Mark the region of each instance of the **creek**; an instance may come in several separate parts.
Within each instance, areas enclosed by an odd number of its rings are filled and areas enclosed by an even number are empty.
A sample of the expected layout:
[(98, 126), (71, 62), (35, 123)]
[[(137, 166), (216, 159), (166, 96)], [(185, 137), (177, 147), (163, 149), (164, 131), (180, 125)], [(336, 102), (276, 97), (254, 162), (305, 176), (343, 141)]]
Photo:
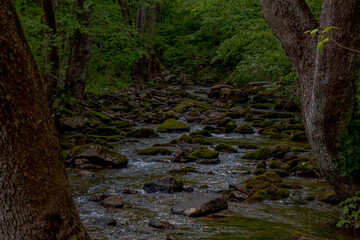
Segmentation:
[[(73, 194), (78, 210), (86, 228), (92, 239), (266, 239), (286, 239), (298, 232), (328, 239), (352, 239), (351, 236), (345, 235), (335, 228), (340, 209), (337, 206), (317, 201), (308, 201), (306, 196), (316, 196), (330, 186), (323, 180), (318, 178), (302, 178), (295, 175), (283, 179), (287, 183), (302, 187), (290, 189), (290, 196), (285, 199), (273, 201), (267, 200), (259, 203), (237, 202), (229, 202), (228, 210), (225, 214), (196, 218), (173, 214), (170, 209), (175, 204), (202, 196), (212, 196), (223, 190), (228, 189), (230, 185), (239, 185), (252, 176), (252, 173), (259, 161), (242, 159), (243, 154), (253, 150), (238, 149), (237, 145), (250, 143), (259, 146), (266, 146), (282, 144), (287, 144), (292, 147), (304, 147), (305, 143), (286, 140), (275, 140), (263, 135), (258, 134), (258, 128), (255, 128), (255, 134), (246, 135), (235, 133), (228, 133), (214, 134), (208, 139), (215, 143), (226, 143), (236, 148), (239, 153), (227, 153), (221, 152), (219, 156), (220, 164), (211, 165), (192, 163), (177, 163), (171, 162), (172, 156), (143, 156), (136, 154), (136, 149), (143, 149), (158, 144), (169, 143), (172, 139), (177, 139), (184, 133), (160, 133), (160, 138), (141, 139), (113, 145), (114, 149), (128, 157), (129, 163), (127, 167), (122, 169), (112, 169), (93, 171), (94, 177), (86, 178), (80, 176), (74, 171), (69, 171), (69, 179)], [(194, 192), (179, 192), (171, 194), (161, 193), (147, 193), (142, 189), (144, 183), (170, 175), (184, 182), (184, 186), (192, 186)], [(95, 194), (120, 194), (124, 202), (124, 208), (119, 209), (105, 208), (96, 203), (88, 200)], [(161, 230), (150, 227), (148, 222), (152, 219), (162, 220), (174, 225), (175, 229)], [(105, 216), (117, 220), (117, 226), (102, 227), (93, 225), (92, 222)], [(202, 87), (193, 88), (186, 91), (203, 98), (208, 98), (206, 93), (211, 89)], [(186, 166), (193, 167), (197, 172), (183, 174), (171, 174), (170, 170), (180, 169)], [(190, 132), (197, 131), (204, 128), (203, 124), (190, 123)], [(159, 124), (148, 124), (140, 123), (136, 128), (145, 127), (155, 129)], [(123, 189), (137, 190), (137, 194), (122, 194)], [(244, 118), (236, 119), (237, 126), (243, 124)], [(175, 153), (177, 147), (168, 147)], [(186, 122), (184, 118), (180, 117), (180, 121)], [(275, 111), (272, 109), (260, 111)], [(243, 103), (241, 107), (249, 105)], [(208, 148), (213, 149), (214, 145)]]

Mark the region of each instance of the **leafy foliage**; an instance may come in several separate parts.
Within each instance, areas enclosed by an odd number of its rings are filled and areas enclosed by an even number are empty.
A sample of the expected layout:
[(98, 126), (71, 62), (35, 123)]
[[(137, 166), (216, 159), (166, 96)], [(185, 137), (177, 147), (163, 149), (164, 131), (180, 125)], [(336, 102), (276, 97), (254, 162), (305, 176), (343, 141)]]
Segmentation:
[(340, 218), (340, 220), (337, 224), (337, 227), (341, 227), (345, 226), (345, 228), (347, 228), (352, 227), (354, 232), (355, 232), (359, 229), (360, 225), (359, 217), (360, 213), (360, 193), (358, 190), (353, 197), (347, 199), (339, 204), (340, 207), (342, 207), (342, 214)]

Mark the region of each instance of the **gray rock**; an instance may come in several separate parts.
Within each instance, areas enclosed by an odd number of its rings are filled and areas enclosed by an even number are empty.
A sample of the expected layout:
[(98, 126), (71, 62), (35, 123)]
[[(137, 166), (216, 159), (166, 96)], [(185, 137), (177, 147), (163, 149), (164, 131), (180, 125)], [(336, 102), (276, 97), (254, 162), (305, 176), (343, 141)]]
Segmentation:
[(108, 226), (116, 226), (117, 224), (116, 220), (115, 220), (111, 218), (101, 218), (91, 223), (94, 225), (97, 225), (105, 227)]
[(227, 201), (222, 197), (217, 196), (213, 197), (204, 197), (195, 199), (188, 202), (184, 202), (176, 205), (172, 207), (171, 211), (175, 214), (180, 214), (191, 217), (196, 217), (205, 216), (211, 214), (216, 213), (220, 211), (228, 209), (228, 205)]
[(154, 219), (152, 219), (151, 221), (150, 219), (149, 226), (150, 226), (154, 228), (161, 229), (173, 229), (174, 227), (173, 225), (167, 222)]
[(158, 180), (149, 182), (144, 184), (143, 189), (148, 193), (153, 193), (157, 192), (170, 193), (178, 192), (182, 191), (183, 187), (183, 182), (180, 182), (176, 180), (176, 179), (172, 177), (167, 176)]

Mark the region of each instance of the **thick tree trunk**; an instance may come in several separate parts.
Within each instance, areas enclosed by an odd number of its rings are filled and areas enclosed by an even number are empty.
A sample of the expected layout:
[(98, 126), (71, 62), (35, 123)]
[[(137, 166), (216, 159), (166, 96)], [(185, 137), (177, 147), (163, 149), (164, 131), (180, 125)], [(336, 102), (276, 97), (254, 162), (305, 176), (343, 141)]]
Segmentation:
[(118, 0), (118, 2), (120, 6), (123, 18), (125, 21), (127, 25), (131, 26), (132, 24), (130, 16), (130, 10), (128, 6), (128, 0)]
[(89, 239), (82, 225), (72, 199), (59, 144), (54, 134), (55, 130), (54, 124), (47, 106), (43, 83), (31, 51), (28, 45), (12, 0), (1, 0), (0, 5), (0, 30), (1, 34), (0, 43), (0, 110), (1, 114), (0, 125), (0, 239), (38, 239), (42, 240), (55, 239), (73, 239), (74, 235), (78, 239)]
[[(66, 76), (65, 85), (65, 89), (69, 92), (71, 96), (81, 100), (84, 96), (86, 84), (86, 80), (88, 71), (88, 67), (91, 56), (92, 37), (90, 33), (79, 30), (77, 30), (71, 38), (71, 44), (69, 60)], [(90, 20), (91, 14), (91, 9), (88, 11), (84, 9), (84, 4), (87, 0), (77, 0), (77, 5), (81, 12), (76, 13), (78, 19), (80, 23), (84, 23), (84, 27), (90, 32), (91, 24)]]
[(55, 40), (57, 32), (56, 28), (57, 28), (56, 24), (55, 13), (55, 4), (56, 4), (55, 0), (42, 0), (41, 2), (44, 14), (44, 22), (48, 28), (45, 33), (48, 43), (45, 47), (45, 69), (44, 78), (45, 90), (48, 101), (49, 107), (51, 108), (54, 101), (58, 83), (58, 73), (59, 61), (58, 48), (55, 43)]
[[(299, 76), (303, 92), (302, 100), (303, 116), (309, 141), (317, 159), (321, 172), (338, 194), (339, 198), (343, 199), (353, 195), (354, 191), (360, 189), (359, 178), (352, 179), (342, 176), (339, 169), (334, 167), (335, 162), (341, 162), (340, 155), (343, 144), (342, 136), (346, 133), (353, 114), (355, 104), (356, 84), (359, 67), (359, 58), (356, 53), (339, 47), (329, 41), (320, 54), (316, 49), (316, 41), (303, 33), (307, 30), (317, 29), (319, 25), (313, 16), (304, 0), (260, 0), (265, 16), (281, 43), (286, 53), (290, 58)], [(320, 27), (334, 26), (339, 27), (333, 36), (335, 40), (345, 46), (352, 48), (359, 46), (360, 34), (360, 1), (350, 0), (324, 0)]]

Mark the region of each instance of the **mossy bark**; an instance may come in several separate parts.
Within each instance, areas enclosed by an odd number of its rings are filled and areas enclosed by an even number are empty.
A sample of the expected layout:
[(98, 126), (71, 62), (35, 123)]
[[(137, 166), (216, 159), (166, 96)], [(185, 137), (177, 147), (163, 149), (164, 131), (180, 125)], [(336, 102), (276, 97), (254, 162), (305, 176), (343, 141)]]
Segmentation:
[(0, 43), (0, 110), (1, 114), (0, 125), (0, 239), (73, 239), (74, 236), (80, 240), (89, 238), (81, 223), (72, 198), (59, 143), (55, 135), (55, 127), (49, 111), (44, 89), (44, 85), (34, 58), (28, 45), (20, 22), (13, 1), (9, 0), (2, 0), (0, 4), (0, 30), (1, 34)]

